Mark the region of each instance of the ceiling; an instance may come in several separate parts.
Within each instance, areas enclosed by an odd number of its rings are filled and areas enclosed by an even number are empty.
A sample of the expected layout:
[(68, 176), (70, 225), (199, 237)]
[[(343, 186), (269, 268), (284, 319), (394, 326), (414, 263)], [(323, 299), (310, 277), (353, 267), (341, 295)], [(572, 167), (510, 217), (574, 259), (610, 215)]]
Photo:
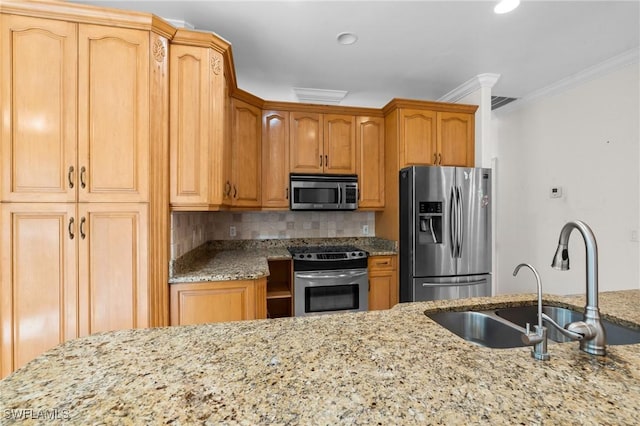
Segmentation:
[[(297, 101), (292, 87), (340, 90), (349, 91), (341, 105), (381, 107), (394, 97), (436, 100), (478, 74), (493, 73), (502, 75), (492, 90), (493, 95), (520, 98), (609, 59), (640, 46), (640, 1), (523, 1), (515, 11), (502, 15), (493, 14), (494, 1), (177, 1), (99, 1), (81, 0), (80, 3), (151, 12), (159, 16), (187, 22), (199, 30), (213, 31), (232, 43), (238, 86), (266, 100)], [(357, 33), (359, 40), (354, 45), (339, 45), (336, 40), (337, 34), (345, 31)]]

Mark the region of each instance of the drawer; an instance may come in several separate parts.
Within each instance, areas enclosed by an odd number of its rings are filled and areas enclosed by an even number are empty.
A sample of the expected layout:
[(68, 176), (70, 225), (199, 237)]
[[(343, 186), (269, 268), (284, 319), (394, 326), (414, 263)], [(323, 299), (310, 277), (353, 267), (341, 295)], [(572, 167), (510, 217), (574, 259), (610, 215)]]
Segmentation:
[(368, 266), (370, 271), (377, 271), (396, 270), (396, 255), (385, 255), (383, 256), (375, 256), (369, 257), (368, 262)]

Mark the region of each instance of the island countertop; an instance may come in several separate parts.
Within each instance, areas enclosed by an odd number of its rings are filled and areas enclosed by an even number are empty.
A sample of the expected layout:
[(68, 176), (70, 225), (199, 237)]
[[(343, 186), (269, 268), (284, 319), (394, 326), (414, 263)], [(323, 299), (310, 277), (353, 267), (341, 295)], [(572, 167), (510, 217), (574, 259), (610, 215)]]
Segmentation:
[[(640, 345), (609, 346), (607, 356), (597, 357), (580, 352), (577, 343), (549, 343), (550, 361), (535, 361), (530, 355), (530, 348), (496, 349), (483, 348), (460, 339), (425, 316), (425, 311), (512, 306), (534, 303), (536, 296), (530, 294), (446, 301), (400, 304), (390, 310), (317, 316), (110, 332), (73, 340), (52, 349), (1, 381), (0, 389), (3, 424), (11, 424), (24, 411), (54, 413), (74, 424), (481, 424), (640, 424)], [(640, 290), (600, 293), (601, 313), (613, 321), (626, 320), (640, 325)], [(584, 297), (543, 296), (547, 303), (565, 306), (584, 307)], [(40, 423), (38, 419), (19, 424)]]

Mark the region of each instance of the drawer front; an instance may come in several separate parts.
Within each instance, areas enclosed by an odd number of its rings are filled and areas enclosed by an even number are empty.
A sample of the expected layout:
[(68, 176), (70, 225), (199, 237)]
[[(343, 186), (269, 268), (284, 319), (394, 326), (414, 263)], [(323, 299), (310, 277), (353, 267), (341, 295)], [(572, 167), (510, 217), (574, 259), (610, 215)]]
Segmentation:
[(396, 256), (390, 255), (383, 256), (375, 256), (369, 257), (368, 261), (369, 271), (387, 271), (396, 269)]

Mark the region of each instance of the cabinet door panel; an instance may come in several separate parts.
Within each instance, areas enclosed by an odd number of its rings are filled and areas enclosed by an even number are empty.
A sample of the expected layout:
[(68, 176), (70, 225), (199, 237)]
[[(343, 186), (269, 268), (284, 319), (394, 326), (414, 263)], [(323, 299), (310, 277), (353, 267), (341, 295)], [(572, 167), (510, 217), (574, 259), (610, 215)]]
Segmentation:
[(243, 320), (255, 318), (255, 311), (253, 289), (254, 283), (251, 279), (246, 281), (228, 281), (171, 285), (171, 325), (184, 325)]
[(438, 112), (438, 138), (440, 142), (440, 150), (442, 157), (439, 163), (444, 166), (455, 166), (474, 167), (474, 117), (470, 114), (458, 113)]
[(355, 116), (347, 115), (325, 114), (324, 119), (324, 173), (347, 174), (355, 174), (356, 158), (355, 144), (356, 134)]
[(1, 41), (0, 94), (2, 113), (0, 154), (2, 169), (2, 201), (39, 201), (74, 202), (76, 195), (76, 84), (77, 43), (76, 25), (66, 22), (6, 15), (2, 15)]
[(209, 156), (208, 145), (209, 133), (208, 129), (209, 91), (209, 71), (208, 50), (199, 47), (183, 46), (171, 46), (170, 57), (170, 91), (171, 105), (170, 109), (171, 179), (171, 203), (208, 203), (208, 187), (210, 183), (208, 173), (209, 163), (213, 161)]
[(437, 159), (437, 137), (436, 112), (423, 110), (406, 109), (402, 109), (400, 113), (400, 168), (412, 165), (434, 165)]
[[(25, 364), (48, 349), (77, 336), (77, 261), (76, 257), (77, 222), (69, 223), (75, 214), (75, 203), (50, 204), (28, 203), (2, 204), (2, 225), (3, 235), (0, 248), (2, 255), (2, 285), (0, 289), (0, 318), (2, 330), (2, 349), (1, 360), (3, 376)], [(72, 233), (76, 238), (71, 239)]]
[(233, 138), (232, 149), (233, 153), (232, 166), (232, 197), (234, 206), (258, 207), (261, 203), (260, 189), (261, 181), (261, 113), (259, 109), (244, 102), (233, 99), (232, 103), (233, 119)]
[(148, 201), (149, 145), (149, 33), (144, 31), (89, 25), (79, 25), (79, 62), (78, 89), (79, 93), (78, 156), (81, 178), (79, 201), (137, 202)]
[(264, 111), (263, 116), (262, 161), (262, 207), (284, 208), (288, 208), (289, 204), (289, 113), (282, 111)]
[(80, 312), (81, 336), (97, 332), (143, 327), (149, 325), (148, 302), (148, 269), (147, 264), (148, 246), (148, 209), (146, 204), (127, 204), (80, 203), (78, 208), (80, 221), (78, 233), (80, 238), (79, 242)]
[(290, 112), (290, 171), (294, 173), (322, 173), (324, 161), (323, 144), (323, 133), (324, 129), (321, 114), (297, 112)]
[(359, 208), (379, 208), (384, 207), (385, 187), (384, 146), (384, 119), (380, 117), (358, 117), (356, 129), (357, 169), (359, 189)]
[(369, 291), (369, 310), (378, 310), (389, 309), (391, 306), (390, 292), (393, 287), (393, 277), (390, 273), (385, 275), (373, 276), (369, 277), (369, 283), (370, 287)]

